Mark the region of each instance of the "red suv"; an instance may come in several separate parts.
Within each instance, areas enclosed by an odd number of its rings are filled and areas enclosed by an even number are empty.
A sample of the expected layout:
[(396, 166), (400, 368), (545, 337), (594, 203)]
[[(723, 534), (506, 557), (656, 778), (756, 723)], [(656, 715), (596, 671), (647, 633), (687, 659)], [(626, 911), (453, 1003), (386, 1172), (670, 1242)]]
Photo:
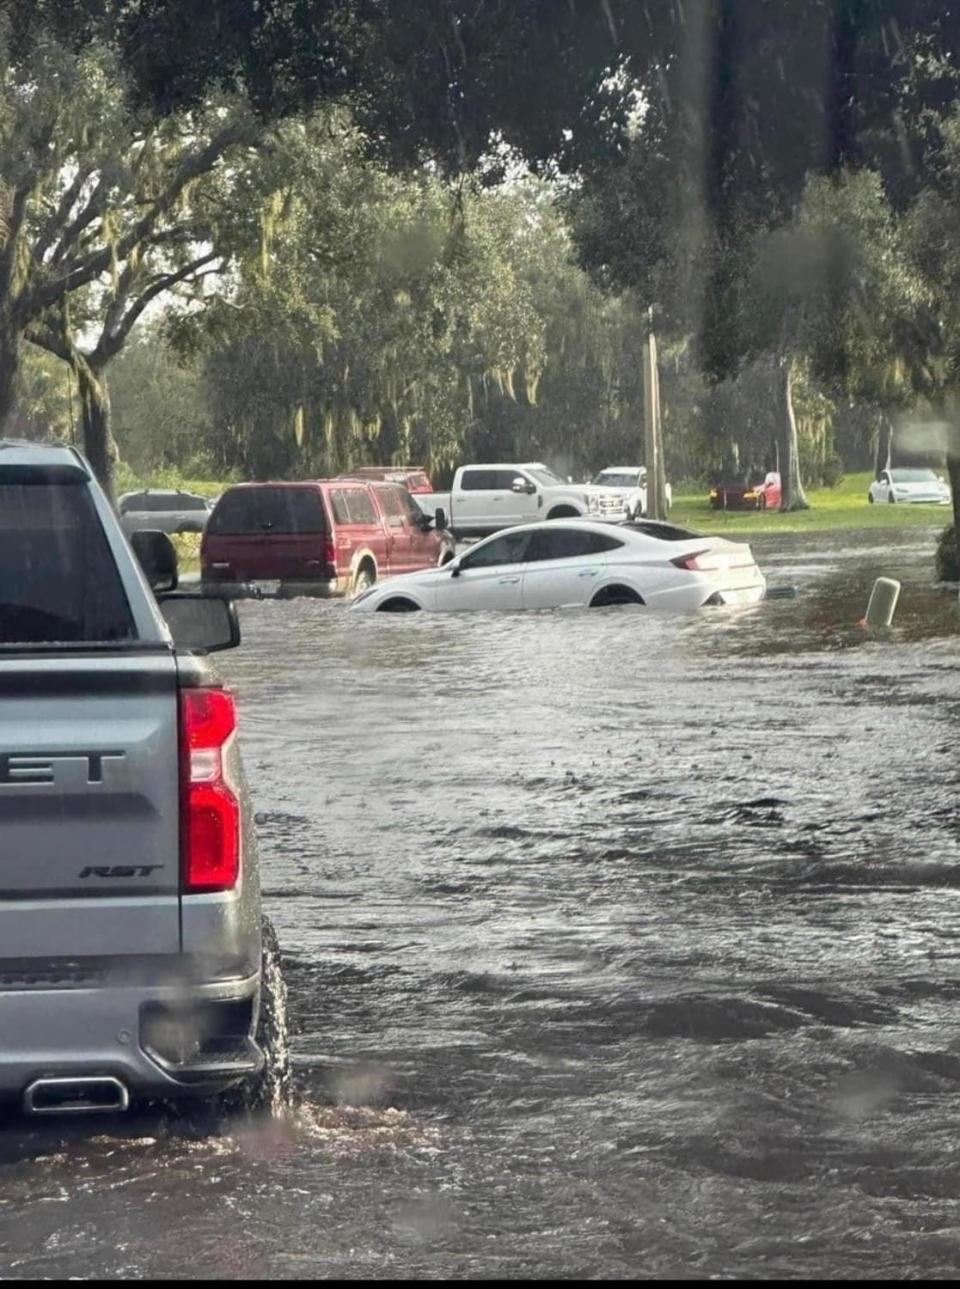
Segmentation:
[(201, 580), (205, 589), (231, 595), (258, 593), (279, 594), (354, 595), (384, 577), (443, 564), (453, 557), (455, 547), (451, 536), (423, 513), (402, 485), (346, 479), (306, 482), (241, 484), (227, 490), (219, 499), (209, 519), (201, 545)]

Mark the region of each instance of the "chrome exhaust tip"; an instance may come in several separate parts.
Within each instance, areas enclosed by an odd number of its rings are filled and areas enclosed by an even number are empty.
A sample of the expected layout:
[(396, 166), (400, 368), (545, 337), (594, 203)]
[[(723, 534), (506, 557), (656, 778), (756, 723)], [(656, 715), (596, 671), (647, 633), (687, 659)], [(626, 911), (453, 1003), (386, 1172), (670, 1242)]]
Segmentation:
[(22, 1101), (24, 1112), (31, 1115), (55, 1114), (116, 1113), (128, 1110), (130, 1101), (128, 1089), (121, 1080), (112, 1076), (89, 1076), (85, 1077), (53, 1077), (39, 1078), (30, 1083), (24, 1092)]

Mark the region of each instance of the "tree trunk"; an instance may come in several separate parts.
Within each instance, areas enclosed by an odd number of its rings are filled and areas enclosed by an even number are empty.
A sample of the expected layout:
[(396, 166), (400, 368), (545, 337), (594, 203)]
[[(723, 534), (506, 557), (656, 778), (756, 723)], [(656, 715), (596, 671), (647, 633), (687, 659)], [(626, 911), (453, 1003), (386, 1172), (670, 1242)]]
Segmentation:
[(960, 456), (948, 454), (946, 459), (948, 474), (952, 497), (953, 525), (958, 567), (960, 567)]
[(879, 478), (881, 472), (889, 467), (892, 444), (892, 428), (890, 420), (886, 413), (881, 413), (878, 431), (877, 446), (875, 460), (875, 479)]
[(778, 420), (780, 436), (780, 466), (782, 493), (781, 512), (793, 511), (810, 508), (804, 492), (800, 472), (798, 434), (792, 398), (792, 367), (788, 358), (782, 358), (779, 363), (778, 378)]
[(84, 451), (97, 479), (109, 497), (113, 500), (115, 474), (118, 457), (118, 449), (111, 430), (111, 413), (109, 395), (102, 369), (94, 369), (81, 354), (76, 354), (74, 365), (78, 386)]
[(8, 320), (0, 316), (0, 437), (10, 433), (14, 414), (16, 398), (16, 381), (19, 368), (21, 336), (9, 325)]

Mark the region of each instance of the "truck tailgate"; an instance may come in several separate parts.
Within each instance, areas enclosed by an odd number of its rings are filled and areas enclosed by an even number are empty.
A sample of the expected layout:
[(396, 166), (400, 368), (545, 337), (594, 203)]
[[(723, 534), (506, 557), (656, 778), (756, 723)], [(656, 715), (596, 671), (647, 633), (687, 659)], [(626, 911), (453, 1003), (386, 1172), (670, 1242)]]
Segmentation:
[(177, 677), (174, 657), (159, 649), (153, 652), (35, 656), (0, 656), (0, 959), (35, 964), (57, 959), (137, 957), (180, 953), (179, 790)]

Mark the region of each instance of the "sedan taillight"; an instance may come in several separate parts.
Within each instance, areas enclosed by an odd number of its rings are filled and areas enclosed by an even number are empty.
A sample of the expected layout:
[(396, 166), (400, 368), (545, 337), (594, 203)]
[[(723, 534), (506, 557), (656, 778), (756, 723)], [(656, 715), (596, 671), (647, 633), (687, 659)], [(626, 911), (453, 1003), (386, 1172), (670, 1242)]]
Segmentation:
[(180, 704), (182, 890), (187, 894), (231, 890), (239, 878), (240, 835), (240, 806), (225, 778), (223, 768), (223, 747), (236, 729), (236, 708), (233, 696), (225, 690), (199, 688), (182, 691)]
[(674, 558), (670, 562), (676, 567), (688, 571), (704, 571), (702, 566), (698, 561), (699, 556), (707, 553), (706, 550)]

